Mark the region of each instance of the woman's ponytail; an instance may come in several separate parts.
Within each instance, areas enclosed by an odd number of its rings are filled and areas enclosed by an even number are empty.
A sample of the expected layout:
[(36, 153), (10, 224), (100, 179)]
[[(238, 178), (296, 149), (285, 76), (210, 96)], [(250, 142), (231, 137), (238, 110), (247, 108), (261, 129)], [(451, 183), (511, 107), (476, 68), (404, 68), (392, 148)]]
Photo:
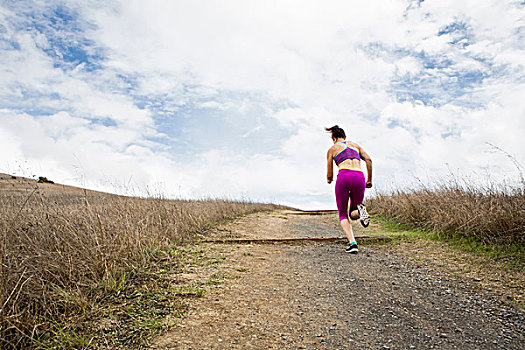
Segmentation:
[(337, 125), (336, 125), (329, 128), (325, 128), (325, 129), (327, 132), (331, 132), (332, 136), (332, 138), (336, 139), (341, 138), (345, 139), (346, 137), (344, 130)]

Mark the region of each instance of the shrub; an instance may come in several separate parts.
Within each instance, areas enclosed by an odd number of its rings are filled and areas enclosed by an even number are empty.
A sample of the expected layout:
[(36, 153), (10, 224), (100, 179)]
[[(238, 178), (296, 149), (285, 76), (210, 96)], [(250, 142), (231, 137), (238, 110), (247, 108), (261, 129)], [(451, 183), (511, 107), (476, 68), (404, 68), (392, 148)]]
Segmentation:
[(47, 179), (47, 177), (44, 177), (40, 176), (37, 182), (40, 183), (47, 183), (54, 184), (54, 182), (50, 180)]

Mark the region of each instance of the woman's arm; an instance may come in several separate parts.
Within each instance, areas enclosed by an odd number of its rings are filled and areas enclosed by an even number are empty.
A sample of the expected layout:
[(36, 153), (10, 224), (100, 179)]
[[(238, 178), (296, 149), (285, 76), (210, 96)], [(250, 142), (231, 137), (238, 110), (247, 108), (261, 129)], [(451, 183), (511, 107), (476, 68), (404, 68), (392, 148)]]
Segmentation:
[(369, 155), (360, 147), (359, 146), (360, 155), (361, 159), (365, 161), (367, 170), (367, 175), (366, 188), (371, 188), (372, 186), (372, 161)]
[(327, 181), (329, 185), (333, 180), (333, 165), (332, 150), (331, 147), (328, 151), (327, 156)]

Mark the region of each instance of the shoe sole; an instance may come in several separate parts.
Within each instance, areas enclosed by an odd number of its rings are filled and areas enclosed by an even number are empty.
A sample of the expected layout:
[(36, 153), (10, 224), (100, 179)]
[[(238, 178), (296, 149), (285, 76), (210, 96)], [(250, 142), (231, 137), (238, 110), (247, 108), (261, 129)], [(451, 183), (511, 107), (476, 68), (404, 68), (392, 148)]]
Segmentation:
[(356, 248), (350, 250), (346, 250), (346, 252), (352, 254), (356, 254), (358, 253), (358, 249)]
[(358, 205), (358, 210), (360, 221), (363, 227), (368, 227), (370, 223), (370, 217), (366, 210), (366, 207), (363, 205)]

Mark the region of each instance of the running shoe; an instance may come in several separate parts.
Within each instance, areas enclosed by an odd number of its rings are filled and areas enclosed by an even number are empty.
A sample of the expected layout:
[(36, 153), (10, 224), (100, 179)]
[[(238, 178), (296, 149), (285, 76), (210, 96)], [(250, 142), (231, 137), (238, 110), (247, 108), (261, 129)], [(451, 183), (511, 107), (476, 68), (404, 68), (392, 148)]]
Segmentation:
[(346, 252), (348, 252), (352, 254), (357, 254), (358, 252), (358, 247), (356, 243), (354, 243), (350, 245), (346, 248)]
[(370, 222), (370, 217), (368, 213), (367, 212), (366, 207), (362, 204), (357, 205), (360, 221), (363, 227), (365, 227), (369, 226)]

